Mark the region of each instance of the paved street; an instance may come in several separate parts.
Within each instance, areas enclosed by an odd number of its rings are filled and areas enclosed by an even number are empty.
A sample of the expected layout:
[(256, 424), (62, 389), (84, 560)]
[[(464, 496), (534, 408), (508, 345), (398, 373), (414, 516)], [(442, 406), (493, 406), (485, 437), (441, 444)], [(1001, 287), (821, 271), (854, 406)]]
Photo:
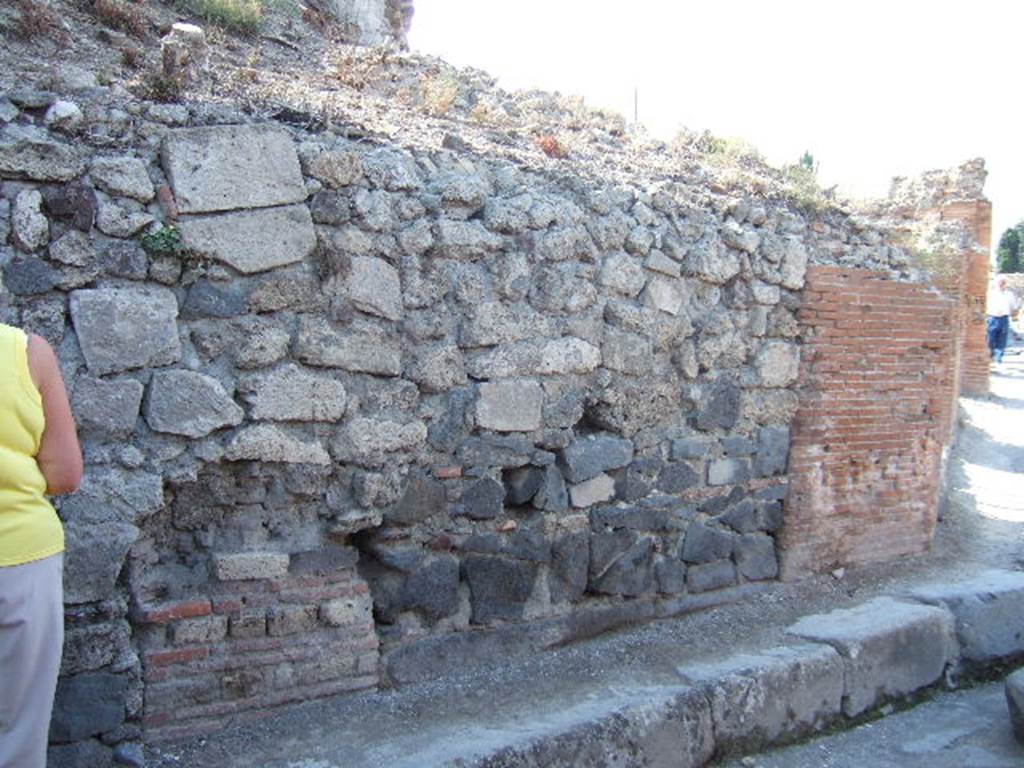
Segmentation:
[(910, 710), (891, 715), (849, 731), (751, 757), (720, 763), (721, 768), (1021, 768), (1024, 764), (1024, 746), (1014, 741), (1008, 718), (1003, 684), (999, 682), (941, 695)]

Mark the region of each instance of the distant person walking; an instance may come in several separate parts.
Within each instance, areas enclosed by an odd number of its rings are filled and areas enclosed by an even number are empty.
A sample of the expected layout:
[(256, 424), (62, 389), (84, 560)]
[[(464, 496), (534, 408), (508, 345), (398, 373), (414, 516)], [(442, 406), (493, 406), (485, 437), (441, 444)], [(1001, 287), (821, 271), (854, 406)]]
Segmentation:
[(63, 645), (63, 611), (62, 578), (64, 541), (62, 524), (46, 496), (74, 491), (82, 480), (83, 460), (66, 391), (55, 354), (46, 340), (0, 323), (0, 768), (45, 768), (47, 739)]
[(991, 359), (997, 363), (1002, 362), (1008, 338), (1010, 317), (1017, 309), (1019, 303), (1014, 293), (1009, 290), (1007, 280), (1005, 276), (1000, 275), (996, 280), (995, 287), (988, 292), (986, 309), (988, 316), (987, 328), (988, 344)]

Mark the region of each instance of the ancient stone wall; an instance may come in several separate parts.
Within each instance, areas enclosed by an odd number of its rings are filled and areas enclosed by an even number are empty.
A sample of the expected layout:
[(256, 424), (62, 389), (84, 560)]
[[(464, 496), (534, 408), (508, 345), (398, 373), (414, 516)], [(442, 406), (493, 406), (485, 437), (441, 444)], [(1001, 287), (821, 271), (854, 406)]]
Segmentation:
[[(691, 188), (668, 179), (614, 185), (563, 170), (529, 170), (461, 148), (411, 147), (248, 122), (238, 113), (138, 102), (80, 113), (75, 124), (62, 122), (51, 95), (24, 91), (0, 101), (0, 317), (42, 334), (58, 348), (87, 454), (83, 490), (58, 502), (67, 530), (67, 645), (53, 733), (53, 764), (109, 764), (112, 745), (211, 728), (248, 710), (337, 691), (422, 680), (469, 664), (564, 643), (619, 625), (742, 598), (777, 576), (793, 417), (817, 385), (800, 371), (802, 291), (808, 264), (872, 268), (906, 296), (932, 296), (912, 279), (906, 252), (871, 224), (838, 211), (802, 212), (788, 202)], [(907, 350), (921, 376), (939, 368), (944, 352), (931, 326)], [(923, 464), (943, 439), (938, 427), (915, 449)]]

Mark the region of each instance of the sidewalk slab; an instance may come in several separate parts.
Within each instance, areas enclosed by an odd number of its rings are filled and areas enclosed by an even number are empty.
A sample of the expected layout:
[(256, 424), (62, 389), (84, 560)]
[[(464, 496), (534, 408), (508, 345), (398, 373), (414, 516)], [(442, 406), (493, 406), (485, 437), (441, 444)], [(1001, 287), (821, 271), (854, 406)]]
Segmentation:
[[(631, 692), (629, 701), (599, 715), (591, 711), (570, 709), (556, 721), (534, 731), (526, 730), (516, 741), (485, 756), (460, 760), (455, 764), (469, 768), (549, 768), (556, 766), (579, 768), (699, 768), (709, 761), (715, 750), (714, 736), (710, 708), (703, 693), (692, 687), (659, 687)], [(566, 720), (578, 722), (567, 727)]]
[(802, 639), (830, 644), (842, 657), (845, 669), (843, 711), (847, 716), (855, 716), (890, 698), (903, 696), (941, 680), (947, 665), (957, 661), (958, 654), (953, 615), (945, 609), (901, 601), (888, 597), (880, 597), (853, 608), (804, 617), (786, 631)]
[(715, 731), (716, 748), (719, 752), (760, 748), (765, 745), (793, 739), (823, 728), (840, 717), (844, 688), (844, 662), (832, 647), (822, 644), (799, 644), (732, 656), (721, 661), (688, 665), (677, 668), (683, 678), (704, 692), (710, 702)]
[(908, 591), (906, 595), (922, 602), (948, 609), (955, 618), (957, 635), (963, 660), (974, 663), (984, 663), (1005, 658), (1012, 658), (1024, 654), (1024, 572), (993, 570), (984, 571), (969, 580), (928, 584)]

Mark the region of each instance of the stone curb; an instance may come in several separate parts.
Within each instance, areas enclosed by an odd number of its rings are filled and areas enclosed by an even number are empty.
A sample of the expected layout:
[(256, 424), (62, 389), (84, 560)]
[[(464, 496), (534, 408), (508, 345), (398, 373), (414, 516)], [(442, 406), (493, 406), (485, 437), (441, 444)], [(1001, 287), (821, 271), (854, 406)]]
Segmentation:
[(593, 768), (600, 766), (703, 766), (715, 755), (756, 749), (790, 741), (939, 683), (966, 661), (977, 669), (1024, 654), (1024, 573), (989, 570), (968, 582), (928, 584), (897, 597), (879, 597), (852, 608), (804, 617), (787, 631), (804, 642), (738, 654), (719, 661), (693, 663), (677, 668), (683, 686), (654, 688), (626, 695), (609, 693), (609, 700), (598, 710), (565, 709), (557, 721), (518, 728), (516, 741), (450, 764), (476, 768), (566, 766)]

